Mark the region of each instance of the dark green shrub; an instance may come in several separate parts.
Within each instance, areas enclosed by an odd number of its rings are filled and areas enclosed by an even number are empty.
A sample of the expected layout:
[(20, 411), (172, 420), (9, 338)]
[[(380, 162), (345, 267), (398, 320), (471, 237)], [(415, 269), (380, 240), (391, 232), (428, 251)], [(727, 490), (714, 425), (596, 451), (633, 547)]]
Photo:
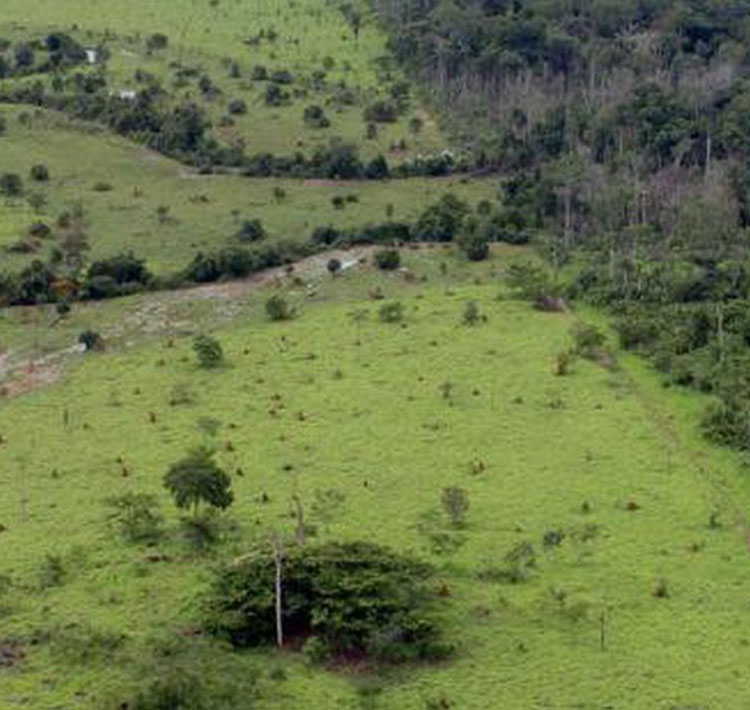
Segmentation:
[(101, 335), (97, 332), (90, 330), (86, 330), (79, 335), (78, 342), (84, 346), (86, 351), (100, 351), (104, 349), (104, 341)]
[(29, 235), (35, 237), (43, 239), (49, 237), (51, 233), (51, 229), (45, 222), (38, 221), (31, 224), (28, 230)]
[(375, 123), (394, 123), (398, 118), (399, 111), (397, 105), (392, 101), (379, 100), (366, 107), (364, 113), (364, 118), (366, 122)]
[(472, 300), (465, 304), (462, 315), (462, 322), (464, 325), (473, 326), (478, 324), (484, 319), (481, 313), (478, 304)]
[(112, 276), (106, 275), (92, 276), (88, 279), (85, 293), (88, 298), (96, 300), (107, 299), (116, 297), (121, 294), (121, 288)]
[(394, 249), (384, 249), (386, 250), (381, 250), (375, 253), (375, 262), (378, 268), (382, 270), (394, 270), (399, 268), (401, 263), (401, 259), (399, 251)]
[(89, 268), (87, 276), (89, 280), (104, 276), (109, 277), (118, 285), (133, 283), (144, 285), (148, 284), (154, 278), (146, 266), (145, 260), (130, 252), (105, 259), (93, 262)]
[(30, 170), (30, 175), (31, 179), (40, 182), (44, 182), (49, 180), (50, 176), (49, 171), (46, 165), (42, 164), (38, 164), (33, 166)]
[(332, 245), (338, 240), (341, 235), (340, 231), (330, 225), (327, 226), (315, 228), (309, 240), (314, 244), (319, 245)]
[(204, 368), (215, 368), (222, 364), (224, 357), (222, 346), (218, 340), (206, 335), (200, 335), (193, 340), (193, 348), (200, 366)]
[(270, 75), (270, 81), (279, 84), (289, 84), (293, 83), (294, 79), (293, 75), (287, 69), (283, 69), (273, 71)]
[(280, 106), (289, 101), (290, 97), (289, 93), (282, 90), (279, 84), (275, 83), (269, 83), (266, 88), (264, 99), (267, 106)]
[(254, 81), (266, 81), (268, 78), (268, 72), (265, 66), (261, 65), (255, 65), (251, 72), (251, 79)]
[(20, 196), (23, 192), (23, 182), (20, 176), (15, 173), (5, 173), (0, 176), (0, 193), (10, 197)]
[(168, 45), (168, 37), (161, 33), (154, 33), (147, 38), (146, 43), (147, 48), (152, 51), (157, 50), (165, 49)]
[(554, 283), (553, 278), (548, 269), (540, 264), (529, 262), (511, 263), (506, 276), (507, 283), (520, 298), (540, 304), (545, 298), (554, 297), (559, 292)]
[(330, 126), (330, 121), (321, 107), (317, 105), (312, 105), (305, 108), (304, 113), (304, 121), (306, 125), (312, 128), (326, 128)]
[(275, 321), (280, 321), (289, 320), (294, 317), (294, 309), (283, 296), (279, 294), (275, 294), (266, 301), (265, 308), (267, 314), (270, 320)]
[(465, 218), (471, 211), (469, 205), (455, 197), (452, 193), (447, 193), (436, 203), (425, 210), (419, 217), (415, 226), (415, 237), (422, 241), (436, 241), (445, 242), (452, 241), (461, 231)]
[(267, 235), (260, 219), (254, 219), (252, 220), (245, 220), (242, 224), (237, 234), (237, 238), (242, 242), (250, 243), (262, 240)]
[(572, 329), (576, 353), (581, 356), (588, 359), (598, 359), (603, 353), (604, 344), (606, 340), (606, 336), (595, 326), (582, 323), (576, 323)]
[(489, 254), (489, 242), (485, 237), (480, 234), (473, 234), (462, 239), (460, 245), (467, 258), (472, 261), (481, 261), (486, 259)]
[(232, 115), (243, 115), (247, 113), (247, 105), (245, 101), (241, 99), (235, 99), (230, 101), (227, 108), (228, 113)]
[(380, 307), (378, 314), (381, 322), (390, 323), (394, 323), (401, 322), (404, 317), (404, 308), (402, 303), (398, 302), (390, 302)]

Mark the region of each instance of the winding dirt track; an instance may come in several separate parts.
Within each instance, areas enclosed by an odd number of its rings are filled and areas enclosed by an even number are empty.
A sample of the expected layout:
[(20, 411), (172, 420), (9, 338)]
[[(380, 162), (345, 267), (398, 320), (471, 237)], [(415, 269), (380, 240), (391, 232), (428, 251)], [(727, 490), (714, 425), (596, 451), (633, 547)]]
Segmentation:
[[(175, 320), (169, 315), (176, 307), (194, 302), (210, 301), (216, 304), (215, 314), (219, 321), (228, 322), (241, 311), (243, 299), (251, 293), (267, 286), (286, 286), (296, 277), (305, 283), (308, 294), (314, 294), (316, 287), (327, 275), (327, 262), (334, 257), (341, 261), (343, 271), (366, 268), (375, 247), (366, 246), (343, 250), (331, 250), (301, 260), (295, 263), (291, 272), (287, 266), (264, 270), (245, 279), (201, 285), (185, 289), (148, 294), (136, 309), (128, 314), (121, 320), (102, 330), (104, 341), (110, 343), (121, 343), (125, 348), (134, 345), (132, 337), (172, 332), (191, 327), (189, 320)], [(0, 354), (0, 398), (16, 397), (52, 384), (60, 379), (68, 366), (83, 354), (84, 348), (76, 343), (63, 349), (43, 354), (24, 355), (12, 350)]]

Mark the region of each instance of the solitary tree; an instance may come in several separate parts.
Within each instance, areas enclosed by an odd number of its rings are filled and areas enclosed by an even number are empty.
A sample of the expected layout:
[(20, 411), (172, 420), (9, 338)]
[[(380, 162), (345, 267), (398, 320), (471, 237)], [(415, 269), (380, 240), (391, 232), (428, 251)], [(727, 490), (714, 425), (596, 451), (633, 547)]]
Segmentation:
[(200, 366), (206, 368), (212, 368), (216, 367), (222, 363), (224, 357), (222, 347), (218, 340), (209, 336), (202, 335), (195, 338), (193, 342), (193, 349), (196, 354)]
[(232, 504), (234, 498), (231, 488), (231, 478), (214, 460), (214, 452), (205, 447), (198, 447), (189, 452), (186, 456), (171, 466), (164, 478), (164, 485), (170, 492), (174, 499), (176, 506), (181, 509), (191, 509), (196, 518), (200, 505), (204, 504), (217, 509), (224, 510)]
[(336, 258), (331, 258), (327, 264), (327, 269), (330, 274), (335, 277), (337, 273), (341, 270), (342, 266), (341, 261)]

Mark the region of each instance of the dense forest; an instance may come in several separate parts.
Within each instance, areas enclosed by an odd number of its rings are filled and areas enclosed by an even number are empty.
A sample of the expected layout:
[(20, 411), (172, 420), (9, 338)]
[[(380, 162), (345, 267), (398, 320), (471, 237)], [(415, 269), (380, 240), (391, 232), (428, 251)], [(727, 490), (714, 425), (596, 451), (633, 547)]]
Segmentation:
[(750, 351), (750, 263), (747, 258), (750, 212), (750, 3), (746, 0), (568, 0), (372, 0), (390, 35), (390, 47), (420, 86), (434, 108), (481, 167), (502, 173), (504, 206), (512, 222), (535, 233), (553, 265), (551, 286), (614, 308), (624, 344), (644, 350), (676, 382), (719, 394), (723, 404), (707, 412), (704, 423), (711, 437), (742, 448), (750, 448)]

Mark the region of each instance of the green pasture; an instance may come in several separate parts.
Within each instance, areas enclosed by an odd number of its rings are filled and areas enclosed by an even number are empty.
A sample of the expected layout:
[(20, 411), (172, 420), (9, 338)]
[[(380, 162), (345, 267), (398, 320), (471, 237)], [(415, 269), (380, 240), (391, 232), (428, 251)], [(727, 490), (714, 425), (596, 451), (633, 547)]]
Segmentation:
[[(133, 348), (83, 356), (61, 382), (35, 394), (4, 401), (0, 410), (0, 573), (12, 581), (0, 602), (0, 639), (16, 639), (26, 657), (0, 671), (0, 707), (42, 710), (95, 707), (144, 680), (138, 665), (158, 648), (176, 648), (174, 664), (184, 658), (210, 676), (245, 689), (246, 707), (270, 710), (374, 707), (390, 710), (517, 708), (741, 708), (746, 706), (750, 561), (739, 517), (749, 499), (740, 457), (705, 446), (695, 427), (704, 397), (666, 389), (643, 364), (625, 355), (616, 370), (580, 360), (569, 377), (552, 375), (556, 354), (570, 345), (575, 314), (546, 314), (507, 298), (497, 277), (508, 257), (499, 251), (485, 264), (472, 267), (426, 249), (403, 254), (417, 281), (396, 275), (350, 271), (324, 282), (313, 300), (291, 287), (283, 292), (300, 308), (297, 319), (271, 324), (263, 313), (268, 290), (247, 292), (236, 320), (213, 331), (225, 348), (227, 366), (210, 372), (196, 367), (189, 333), (209, 329), (205, 321), (185, 328), (181, 337), (154, 337)], [(217, 558), (236, 556), (277, 528), (291, 534), (290, 497), (296, 492), (307, 506), (324, 489), (337, 489), (346, 499), (332, 522), (318, 525), (318, 539), (369, 539), (431, 560), (446, 591), (442, 614), (447, 637), (459, 647), (451, 662), (386, 671), (374, 678), (309, 667), (293, 652), (236, 653), (195, 635), (198, 601)], [(209, 554), (197, 554), (178, 534), (178, 519), (160, 481), (167, 468), (190, 447), (204, 442), (217, 446), (219, 462), (232, 473), (235, 498), (225, 541)], [(161, 500), (169, 534), (158, 548), (129, 547), (105, 524), (104, 498), (129, 491), (153, 493)], [(443, 486), (465, 487), (472, 504), (456, 550), (438, 553), (423, 532), (425, 517), (434, 512), (441, 530), (439, 499)], [(537, 564), (526, 581), (514, 584), (483, 578), (521, 541), (533, 544)], [(374, 285), (406, 307), (404, 324), (382, 324), (375, 315), (383, 302), (366, 298)], [(488, 321), (472, 327), (460, 323), (468, 300), (475, 300)], [(383, 688), (369, 707), (356, 688), (366, 681)], [(50, 554), (63, 568), (59, 584), (49, 585)], [(550, 530), (564, 535), (560, 546), (542, 544)], [(359, 326), (350, 314), (367, 311)]]
[[(364, 2), (352, 2), (364, 18), (358, 40), (339, 9), (341, 3), (318, 0), (222, 0), (216, 4), (205, 0), (168, 0), (107, 3), (106, 10), (94, 0), (59, 1), (55, 0), (6, 0), (0, 15), (0, 35), (16, 41), (55, 30), (69, 32), (87, 47), (105, 46), (109, 53), (107, 80), (113, 91), (137, 90), (134, 73), (139, 69), (161, 78), (172, 100), (193, 100), (204, 106), (214, 125), (214, 134), (226, 145), (241, 143), (249, 153), (266, 152), (289, 154), (299, 151), (309, 154), (335, 136), (357, 144), (365, 158), (381, 153), (396, 161), (414, 155), (439, 151), (447, 148), (435, 123), (413, 95), (408, 110), (394, 123), (380, 125), (377, 137), (367, 139), (363, 108), (374, 100), (388, 96), (382, 78), (403, 79), (398, 69), (391, 68), (379, 73), (377, 60), (387, 55), (386, 42)], [(258, 64), (271, 71), (288, 70), (294, 77), (294, 83), (284, 87), (288, 92), (305, 91), (305, 95), (292, 96), (284, 106), (268, 107), (264, 98), (266, 82), (251, 81), (251, 71)], [(302, 117), (306, 106), (315, 104), (323, 107), (332, 125), (326, 129), (307, 128)], [(235, 125), (220, 127), (220, 118), (226, 116), (229, 101), (242, 98), (248, 106), (247, 114), (234, 116)], [(206, 100), (197, 85), (199, 76), (208, 75), (221, 94)], [(146, 46), (147, 37), (158, 32), (170, 38), (167, 49), (150, 52)], [(322, 70), (327, 56), (335, 61), (326, 71), (325, 86), (316, 89), (309, 85), (313, 72)], [(197, 72), (185, 85), (176, 81), (174, 61)], [(355, 103), (342, 105), (333, 101), (341, 84), (355, 93)], [(277, 38), (253, 43), (246, 40), (272, 30)], [(422, 120), (422, 130), (414, 134), (408, 123), (417, 115)], [(239, 66), (239, 76), (231, 77), (228, 69), (233, 61)], [(391, 149), (405, 139), (406, 150)]]
[[(43, 221), (53, 228), (59, 214), (81, 204), (85, 212), (86, 230), (91, 247), (89, 259), (106, 257), (130, 250), (145, 259), (152, 270), (162, 275), (183, 268), (196, 252), (239, 243), (235, 236), (243, 220), (260, 218), (271, 240), (306, 241), (315, 227), (331, 224), (343, 228), (392, 220), (413, 221), (427, 205), (450, 191), (472, 204), (497, 197), (497, 181), (465, 178), (414, 178), (410, 180), (345, 182), (256, 179), (224, 175), (198, 176), (179, 164), (94, 127), (69, 121), (54, 113), (44, 112), (34, 116), (29, 124), (20, 124), (17, 116), (34, 110), (27, 107), (0, 106), (9, 124), (7, 135), (0, 137), (0, 173), (15, 172), (24, 178), (25, 196), (0, 200), (0, 247), (8, 247), (24, 239), (32, 222)], [(2, 264), (13, 269), (35, 258), (46, 258), (56, 241), (50, 237), (33, 254), (2, 253)], [(28, 175), (32, 165), (47, 164), (51, 178), (46, 184), (32, 181)], [(331, 201), (336, 195), (358, 199), (337, 210)], [(35, 209), (29, 204), (29, 195), (43, 195), (44, 205)], [(102, 182), (112, 188), (106, 192), (93, 189)], [(158, 208), (169, 208), (165, 219), (160, 219)]]

